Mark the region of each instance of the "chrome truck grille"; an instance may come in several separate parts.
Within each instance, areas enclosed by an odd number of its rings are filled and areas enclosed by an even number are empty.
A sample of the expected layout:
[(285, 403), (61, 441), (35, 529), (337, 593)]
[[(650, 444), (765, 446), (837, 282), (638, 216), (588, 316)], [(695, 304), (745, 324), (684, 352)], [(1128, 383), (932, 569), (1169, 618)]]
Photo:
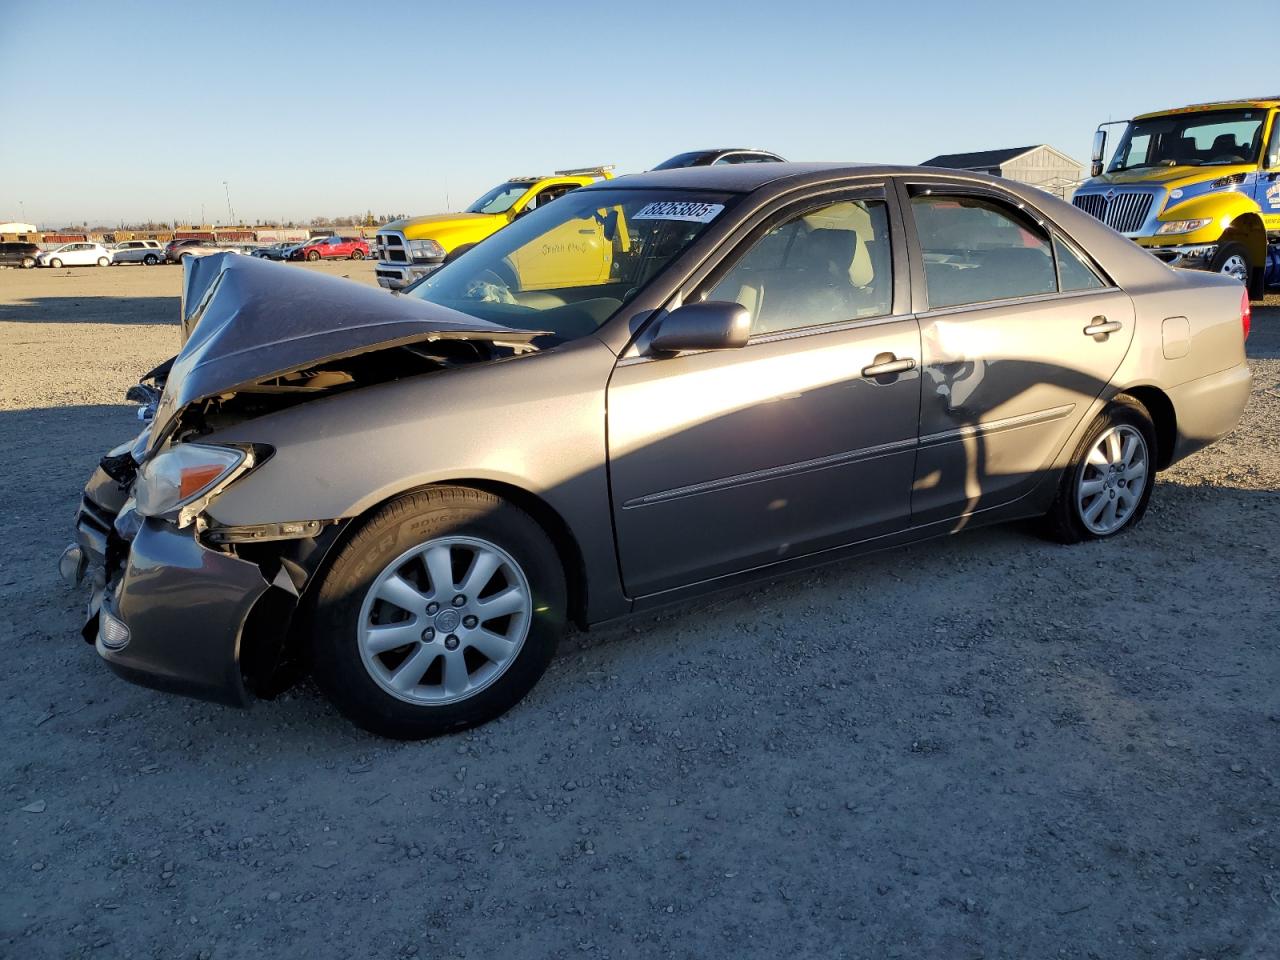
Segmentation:
[(1076, 194), (1072, 201), (1075, 206), (1105, 223), (1119, 232), (1130, 233), (1140, 230), (1146, 221), (1155, 198), (1149, 192), (1133, 192), (1109, 191), (1105, 194)]
[(401, 233), (390, 232), (378, 232), (375, 238), (376, 258), (380, 261), (388, 263), (409, 263), (410, 260), (405, 239)]

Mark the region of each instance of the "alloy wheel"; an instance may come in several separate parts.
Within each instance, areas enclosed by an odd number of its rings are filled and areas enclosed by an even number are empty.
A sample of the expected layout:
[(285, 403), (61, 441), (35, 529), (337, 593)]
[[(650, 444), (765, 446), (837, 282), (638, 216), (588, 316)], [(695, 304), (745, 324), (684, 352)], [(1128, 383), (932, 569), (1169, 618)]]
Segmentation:
[(1120, 424), (1107, 430), (1096, 440), (1078, 474), (1076, 496), (1077, 507), (1083, 525), (1095, 535), (1104, 536), (1118, 531), (1130, 520), (1141, 501), (1147, 482), (1149, 461), (1147, 442), (1139, 430), (1127, 424)]
[(533, 614), (532, 594), (527, 578), (514, 557), (495, 544), (479, 538), (458, 536), (433, 539), (405, 551), (382, 570), (368, 589), (361, 608), (357, 640), (362, 661), (371, 678), (387, 693), (415, 705), (440, 706), (471, 698), (499, 678), (515, 660), (527, 637)]

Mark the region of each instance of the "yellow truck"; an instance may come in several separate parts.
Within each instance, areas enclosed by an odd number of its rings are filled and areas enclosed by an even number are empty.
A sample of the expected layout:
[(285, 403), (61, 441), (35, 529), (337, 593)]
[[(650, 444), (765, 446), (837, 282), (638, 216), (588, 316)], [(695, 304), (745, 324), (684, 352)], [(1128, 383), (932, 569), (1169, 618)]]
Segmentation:
[(1106, 168), (1108, 123), (1101, 126), (1095, 135), (1092, 177), (1073, 195), (1072, 202), (1172, 265), (1226, 273), (1246, 282), (1253, 297), (1260, 299), (1267, 284), (1280, 284), (1280, 95), (1194, 105), (1140, 115), (1127, 123)]
[[(434, 271), (450, 259), (519, 218), (569, 192), (598, 180), (613, 178), (611, 165), (558, 171), (550, 176), (514, 177), (490, 190), (463, 212), (421, 216), (390, 222), (377, 231), (375, 241), (377, 283), (396, 292)], [(613, 246), (601, 237), (586, 237), (575, 232), (573, 236), (552, 239), (581, 250), (581, 257), (576, 260), (574, 282), (581, 283), (584, 277), (600, 271), (601, 282), (608, 278)], [(566, 278), (544, 277), (540, 286), (553, 287)], [(526, 272), (536, 265), (522, 266), (521, 271), (528, 282), (539, 282)], [(548, 257), (563, 267), (566, 261)]]

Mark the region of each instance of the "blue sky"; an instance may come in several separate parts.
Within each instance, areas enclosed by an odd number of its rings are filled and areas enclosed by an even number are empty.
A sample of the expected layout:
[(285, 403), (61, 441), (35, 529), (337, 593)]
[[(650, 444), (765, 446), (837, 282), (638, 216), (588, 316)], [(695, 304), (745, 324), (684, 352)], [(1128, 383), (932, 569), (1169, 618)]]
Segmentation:
[(1149, 109), (1228, 97), (1280, 94), (1274, 55), (1277, 0), (1239, 0), (1216, 14), (1205, 3), (1170, 0), (1140, 8), (1118, 3), (792, 2), (592, 4), (347, 2), (81, 3), (6, 3), (0, 23), (0, 220), (24, 216), (41, 224), (200, 217), (226, 221), (225, 179), (238, 219), (332, 216), (360, 211), (425, 213), (464, 205), (507, 176), (603, 162), (636, 172), (686, 149), (716, 145), (762, 145), (792, 159), (920, 162), (933, 154), (1048, 142), (1085, 162), (1095, 124)]

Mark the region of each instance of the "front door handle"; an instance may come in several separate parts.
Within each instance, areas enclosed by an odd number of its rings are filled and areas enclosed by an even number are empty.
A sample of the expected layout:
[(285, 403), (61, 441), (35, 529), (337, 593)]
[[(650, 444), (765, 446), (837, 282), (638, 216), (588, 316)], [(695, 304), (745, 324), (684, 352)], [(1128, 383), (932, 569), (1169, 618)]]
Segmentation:
[(1122, 328), (1122, 324), (1117, 321), (1109, 321), (1103, 316), (1097, 316), (1093, 318), (1093, 322), (1082, 330), (1084, 334), (1091, 337), (1102, 336), (1118, 331)]
[(893, 354), (882, 354), (876, 358), (877, 362), (863, 368), (861, 372), (862, 376), (868, 378), (874, 378), (899, 374), (912, 370), (915, 366), (915, 360), (910, 358), (896, 359)]

